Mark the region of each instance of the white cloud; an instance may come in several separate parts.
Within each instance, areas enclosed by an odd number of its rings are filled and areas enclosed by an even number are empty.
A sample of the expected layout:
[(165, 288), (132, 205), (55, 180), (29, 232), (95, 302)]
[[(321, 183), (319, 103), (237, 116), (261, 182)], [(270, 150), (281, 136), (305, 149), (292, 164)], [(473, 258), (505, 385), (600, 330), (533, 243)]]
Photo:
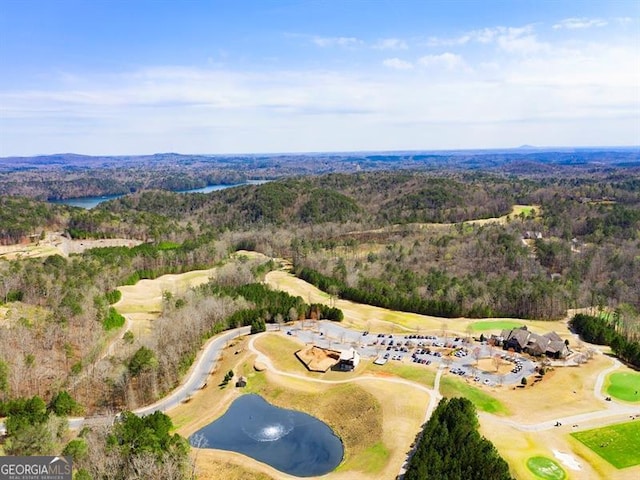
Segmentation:
[(414, 68), (414, 65), (410, 62), (395, 57), (393, 58), (388, 58), (383, 61), (383, 65), (386, 67), (398, 70), (409, 70)]
[(466, 34), (458, 37), (450, 38), (431, 37), (426, 41), (426, 46), (432, 47), (451, 46), (458, 46), (467, 44), (471, 39), (470, 35)]
[(486, 28), (470, 32), (468, 36), (474, 40), (480, 43), (485, 44), (490, 43), (494, 40), (496, 36), (500, 31), (500, 27), (496, 28)]
[(463, 46), (473, 42), (485, 45), (491, 44), (495, 44), (502, 50), (510, 53), (529, 54), (542, 51), (548, 48), (548, 45), (538, 40), (535, 34), (533, 26), (528, 25), (523, 27), (506, 27), (502, 26), (480, 29), (467, 32), (457, 37), (449, 38), (443, 38), (431, 37), (427, 42), (427, 46), (435, 47), (438, 46)]
[(380, 39), (374, 46), (374, 48), (382, 50), (406, 50), (408, 47), (407, 43), (404, 40), (396, 38), (388, 38), (384, 39)]
[(464, 61), (460, 55), (455, 54), (448, 52), (444, 52), (446, 53), (431, 55), (426, 55), (419, 58), (418, 63), (423, 66), (428, 67), (443, 67), (449, 70), (460, 68), (465, 66)]
[(573, 17), (562, 20), (558, 23), (553, 25), (553, 29), (584, 29), (594, 27), (601, 27), (605, 26), (609, 23), (605, 20), (597, 18), (586, 18), (582, 17), (578, 18), (577, 17)]
[(323, 48), (328, 47), (354, 47), (363, 43), (362, 41), (354, 37), (317, 37), (313, 37), (313, 43), (318, 46)]
[(525, 54), (530, 54), (540, 52), (549, 49), (549, 45), (539, 41), (533, 31), (533, 27), (528, 26), (519, 28), (507, 27), (497, 27), (497, 33), (495, 37), (498, 46), (503, 50), (510, 53)]

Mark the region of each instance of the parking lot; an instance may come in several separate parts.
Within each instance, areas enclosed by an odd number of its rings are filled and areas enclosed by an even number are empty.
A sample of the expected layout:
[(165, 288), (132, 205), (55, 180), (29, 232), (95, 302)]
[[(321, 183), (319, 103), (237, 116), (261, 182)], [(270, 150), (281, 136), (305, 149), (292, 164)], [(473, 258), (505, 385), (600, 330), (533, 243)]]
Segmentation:
[(358, 349), (361, 356), (378, 360), (380, 364), (386, 361), (408, 363), (426, 366), (438, 366), (443, 363), (448, 367), (451, 374), (468, 378), (480, 384), (491, 386), (499, 384), (518, 384), (523, 378), (535, 373), (536, 363), (524, 356), (472, 340), (470, 344), (465, 337), (455, 336), (408, 334), (378, 334), (367, 332), (355, 332), (332, 322), (317, 322), (315, 329), (288, 328), (287, 333), (295, 336), (306, 343), (311, 343), (326, 348), (340, 349), (353, 347)]

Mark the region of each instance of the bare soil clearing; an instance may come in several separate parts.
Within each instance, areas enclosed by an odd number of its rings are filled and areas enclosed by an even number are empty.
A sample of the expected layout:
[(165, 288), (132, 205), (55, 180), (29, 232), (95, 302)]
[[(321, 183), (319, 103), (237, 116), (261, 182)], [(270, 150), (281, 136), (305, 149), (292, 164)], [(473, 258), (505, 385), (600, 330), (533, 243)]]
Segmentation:
[(539, 205), (514, 205), (510, 213), (499, 217), (494, 217), (482, 219), (469, 220), (457, 223), (420, 223), (398, 224), (371, 230), (352, 232), (349, 234), (370, 234), (411, 230), (430, 229), (442, 229), (451, 228), (460, 225), (476, 225), (480, 226), (493, 223), (504, 224), (514, 217), (522, 214), (534, 218), (540, 216), (541, 208)]
[[(498, 360), (491, 359), (487, 358), (483, 358), (476, 363), (472, 358), (470, 364), (475, 367), (479, 370), (486, 372), (502, 374), (506, 374), (510, 372), (513, 367), (513, 364), (502, 359)], [(496, 366), (498, 367), (496, 370)]]
[(91, 248), (121, 246), (132, 247), (143, 243), (139, 240), (127, 239), (88, 239), (76, 240), (70, 239), (57, 232), (51, 232), (46, 234), (44, 239), (30, 243), (2, 246), (0, 246), (0, 258), (10, 259), (23, 258), (32, 258), (59, 255), (67, 258), (70, 254), (81, 253)]

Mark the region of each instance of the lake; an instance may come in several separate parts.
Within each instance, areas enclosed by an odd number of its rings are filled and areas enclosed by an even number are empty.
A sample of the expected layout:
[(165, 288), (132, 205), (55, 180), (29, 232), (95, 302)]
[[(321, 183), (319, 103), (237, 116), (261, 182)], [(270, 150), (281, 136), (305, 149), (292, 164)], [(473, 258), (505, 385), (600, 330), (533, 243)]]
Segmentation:
[[(105, 196), (99, 196), (81, 197), (58, 200), (50, 200), (49, 203), (62, 204), (87, 209), (91, 209), (103, 202), (121, 197), (125, 195), (109, 195)], [(209, 185), (210, 186), (194, 189), (177, 191), (176, 193), (208, 193), (233, 187), (244, 185), (259, 185), (267, 182), (269, 180), (251, 180), (245, 183), (239, 184)]]
[(200, 444), (201, 448), (212, 448), (237, 452), (267, 464), (285, 473), (301, 477), (306, 477), (323, 475), (335, 469), (342, 460), (344, 452), (342, 442), (325, 423), (305, 413), (275, 407), (258, 395), (248, 394), (240, 397), (234, 401), (224, 415), (200, 430), (190, 437), (191, 444), (198, 446), (198, 439), (204, 439), (204, 445)]

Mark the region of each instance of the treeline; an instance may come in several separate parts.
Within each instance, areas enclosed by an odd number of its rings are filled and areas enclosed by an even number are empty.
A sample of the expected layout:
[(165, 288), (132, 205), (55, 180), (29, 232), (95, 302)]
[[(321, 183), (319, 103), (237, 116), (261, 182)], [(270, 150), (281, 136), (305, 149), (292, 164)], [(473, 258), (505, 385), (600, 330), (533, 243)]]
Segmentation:
[(512, 195), (501, 189), (501, 195), (496, 195), (500, 185), (497, 178), (486, 182), (481, 186), (478, 182), (467, 179), (463, 182), (455, 178), (443, 178), (417, 175), (401, 185), (392, 185), (391, 191), (385, 191), (385, 198), (379, 213), (379, 218), (392, 223), (440, 223), (449, 222), (454, 223), (474, 219), (497, 217), (508, 214), (514, 202)]
[(68, 236), (74, 239), (117, 238), (135, 238), (144, 242), (153, 241), (157, 243), (163, 240), (175, 239), (183, 242), (188, 236), (188, 232), (177, 221), (166, 216), (149, 212), (139, 212), (128, 210), (118, 212), (105, 209), (103, 205), (96, 208), (88, 210), (78, 208), (70, 209), (70, 214), (67, 222), (63, 227)]
[(183, 241), (188, 233), (178, 222), (163, 215), (129, 210), (116, 212), (98, 208), (90, 210), (37, 201), (25, 198), (0, 196), (0, 245), (24, 243), (35, 243), (43, 239), (46, 231), (64, 231), (68, 237), (75, 239), (124, 237), (139, 239), (143, 241), (176, 238)]
[(286, 292), (272, 289), (263, 283), (253, 283), (236, 286), (223, 286), (213, 283), (209, 283), (199, 288), (211, 295), (220, 296), (228, 296), (234, 298), (241, 297), (252, 303), (253, 308), (239, 311), (233, 314), (228, 320), (229, 325), (242, 326), (250, 325), (252, 320), (258, 318), (264, 319), (266, 323), (271, 323), (301, 320), (308, 318), (323, 319), (334, 321), (342, 321), (344, 317), (340, 309), (322, 304), (306, 304), (302, 297), (290, 295)]
[(315, 155), (311, 154), (222, 156), (186, 155), (167, 153), (141, 156), (93, 157), (70, 154), (25, 158), (2, 158), (0, 164), (0, 195), (21, 195), (33, 198), (67, 198), (88, 195), (94, 196), (137, 191), (142, 189), (161, 188), (180, 190), (222, 183), (239, 183), (249, 178), (275, 178), (294, 175), (317, 175), (333, 172), (381, 172), (391, 170), (407, 170), (463, 172), (491, 171), (498, 175), (524, 175), (535, 178), (546, 175), (557, 177), (572, 177), (607, 173), (623, 167), (627, 172), (638, 166), (638, 151), (631, 149), (626, 151), (592, 151), (552, 152), (547, 151), (523, 152), (467, 152), (352, 154)]
[(3, 159), (0, 163), (0, 195), (17, 195), (44, 200), (51, 200), (90, 196), (99, 196), (130, 193), (147, 189), (162, 189), (178, 191), (205, 187), (209, 185), (242, 183), (249, 178), (264, 178), (253, 163), (244, 159), (226, 159), (221, 161), (215, 158), (200, 156), (186, 156), (175, 154), (162, 154), (150, 156), (108, 157), (90, 157), (70, 154), (18, 159)]
[(415, 296), (405, 297), (400, 293), (389, 283), (376, 282), (377, 286), (371, 279), (364, 280), (360, 285), (367, 285), (369, 289), (350, 287), (343, 282), (336, 278), (325, 276), (318, 272), (306, 267), (299, 267), (294, 270), (298, 277), (316, 286), (325, 292), (336, 295), (341, 298), (357, 302), (390, 309), (408, 312), (452, 318), (461, 316), (462, 312), (460, 306), (444, 300), (434, 300), (419, 298)]
[[(515, 203), (542, 204), (545, 226), (566, 241), (576, 237), (632, 239), (640, 221), (638, 210), (640, 196), (633, 190), (635, 178), (622, 181), (618, 172), (569, 179), (544, 177), (534, 180), (523, 178), (508, 178), (480, 172), (445, 172), (408, 171), (326, 175), (315, 177), (279, 180), (260, 185), (248, 185), (207, 194), (179, 194), (171, 192), (146, 190), (102, 204), (93, 210), (69, 209), (70, 215), (61, 222), (73, 238), (86, 238), (124, 236), (144, 240), (165, 238), (180, 241), (201, 233), (228, 230), (247, 230), (268, 225), (281, 227), (353, 222), (375, 225), (422, 223), (455, 223), (470, 220), (497, 217), (507, 214)], [(31, 230), (40, 231), (47, 225), (45, 218), (24, 216)]]
[(617, 330), (617, 322), (614, 317), (611, 322), (605, 318), (583, 314), (577, 314), (570, 320), (570, 325), (585, 341), (600, 345), (609, 345), (616, 356), (636, 367), (640, 367), (640, 341), (638, 341), (638, 333), (634, 336), (621, 334)]
[(451, 276), (445, 272), (433, 269), (422, 276), (408, 269), (387, 268), (384, 278), (363, 275), (359, 277), (355, 286), (350, 286), (338, 277), (346, 277), (346, 268), (339, 261), (333, 276), (328, 276), (308, 267), (297, 265), (294, 271), (297, 276), (326, 292), (348, 300), (400, 311), (450, 318), (465, 316), (472, 318), (481, 318), (494, 316), (523, 318), (546, 319), (557, 318), (564, 314), (567, 305), (566, 298), (555, 287), (552, 279), (538, 276), (525, 281), (522, 277), (510, 278), (504, 275), (485, 281), (481, 286), (476, 278), (463, 277), (462, 279)]
[[(144, 243), (134, 247), (107, 247), (90, 249), (79, 255), (75, 255), (68, 259), (55, 255), (48, 257), (43, 261), (39, 259), (31, 259), (0, 264), (0, 301), (17, 298), (27, 303), (43, 305), (53, 309), (55, 313), (66, 317), (83, 312), (84, 292), (94, 286), (104, 289), (104, 294), (118, 295), (110, 292), (118, 285), (131, 285), (142, 279), (153, 279), (166, 274), (176, 274), (197, 269), (209, 269), (213, 262), (225, 256), (228, 252), (228, 246), (219, 244), (216, 248), (216, 240), (210, 236), (202, 236), (179, 244), (171, 242)], [(108, 303), (114, 303), (109, 298)], [(62, 306), (62, 311), (56, 311)]]
[(478, 422), (474, 406), (469, 400), (462, 398), (442, 399), (423, 429), (414, 454), (409, 463), (404, 480), (444, 479), (451, 480), (512, 480), (508, 465), (499, 454), (491, 442), (481, 436), (478, 430)]

